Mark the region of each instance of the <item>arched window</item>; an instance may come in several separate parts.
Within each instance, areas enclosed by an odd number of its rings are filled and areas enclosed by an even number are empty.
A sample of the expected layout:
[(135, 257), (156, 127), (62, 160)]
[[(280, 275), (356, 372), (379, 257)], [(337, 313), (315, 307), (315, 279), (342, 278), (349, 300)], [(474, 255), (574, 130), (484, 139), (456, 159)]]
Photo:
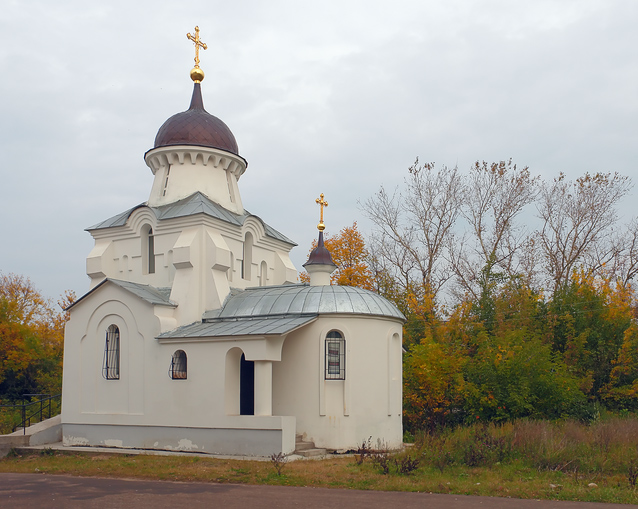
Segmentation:
[(108, 380), (118, 380), (120, 376), (120, 335), (119, 328), (115, 325), (110, 325), (106, 332), (105, 348), (103, 362), (103, 377)]
[(325, 380), (345, 380), (345, 340), (340, 332), (333, 330), (327, 334), (325, 342)]
[(154, 240), (153, 231), (150, 225), (143, 225), (141, 232), (141, 239), (142, 245), (141, 245), (143, 269), (143, 274), (151, 274), (155, 273), (155, 259)]
[(182, 350), (176, 350), (171, 359), (171, 363), (169, 373), (170, 378), (176, 380), (180, 380), (187, 379), (187, 358), (186, 353)]

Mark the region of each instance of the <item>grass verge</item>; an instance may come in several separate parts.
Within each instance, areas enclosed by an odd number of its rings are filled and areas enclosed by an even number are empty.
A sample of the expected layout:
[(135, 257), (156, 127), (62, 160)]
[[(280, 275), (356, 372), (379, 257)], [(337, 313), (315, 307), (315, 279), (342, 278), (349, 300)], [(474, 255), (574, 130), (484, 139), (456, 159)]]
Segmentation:
[(270, 462), (220, 459), (195, 456), (160, 456), (58, 452), (48, 449), (27, 454), (14, 454), (0, 460), (0, 472), (40, 473), (178, 481), (280, 485), (392, 491), (410, 491), (503, 497), (634, 504), (638, 503), (638, 419), (632, 417), (610, 419), (587, 425), (577, 422), (522, 421), (500, 425), (476, 425), (417, 435), (414, 446), (399, 454), (392, 454), (384, 450), (382, 441), (373, 447), (370, 439), (363, 441), (355, 456), (336, 456), (323, 460), (286, 462), (284, 457), (274, 456)]
[[(450, 466), (443, 471), (430, 465), (423, 465), (409, 475), (382, 474), (373, 462), (365, 462), (358, 466), (352, 457), (338, 457), (322, 460), (288, 462), (279, 476), (271, 463), (260, 461), (226, 460), (191, 456), (162, 456), (48, 452), (13, 456), (0, 460), (0, 472), (38, 473), (177, 481), (276, 485), (395, 491), (407, 491), (524, 498), (622, 503), (638, 503), (636, 491), (630, 487), (625, 476), (540, 471), (516, 461), (506, 465), (498, 464), (487, 467)], [(592, 482), (598, 486), (589, 487)]]

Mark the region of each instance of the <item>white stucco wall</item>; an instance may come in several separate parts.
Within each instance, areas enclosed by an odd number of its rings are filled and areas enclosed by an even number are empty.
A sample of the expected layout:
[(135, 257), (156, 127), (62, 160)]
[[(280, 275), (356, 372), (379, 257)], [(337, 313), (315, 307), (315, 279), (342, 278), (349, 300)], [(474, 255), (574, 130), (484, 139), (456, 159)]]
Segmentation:
[[(220, 450), (219, 440), (236, 440), (237, 444), (250, 442), (255, 433), (270, 429), (267, 444), (278, 443), (283, 453), (294, 450), (294, 434), (299, 432), (319, 446), (334, 449), (352, 449), (370, 436), (384, 441), (391, 447), (399, 447), (402, 439), (401, 406), (401, 324), (395, 320), (347, 315), (325, 315), (287, 336), (224, 339), (156, 340), (160, 333), (173, 328), (170, 316), (174, 308), (152, 305), (112, 283), (106, 283), (76, 305), (66, 326), (64, 364), (62, 422), (65, 442), (98, 445), (119, 444), (123, 447), (147, 447), (150, 440), (158, 448), (173, 448), (189, 443), (194, 450)], [(239, 358), (243, 352), (247, 359), (262, 364), (256, 379), (256, 412), (264, 416), (239, 416)], [(346, 380), (324, 380), (325, 338), (330, 330), (340, 330), (346, 341)], [(102, 375), (102, 368), (106, 330), (112, 323), (120, 329), (120, 379), (107, 381)], [(172, 354), (183, 349), (187, 356), (187, 380), (172, 380), (169, 375)], [(244, 434), (201, 434), (204, 429), (251, 429)], [(222, 449), (228, 453), (230, 445)]]
[[(225, 364), (227, 352), (239, 344), (248, 359), (263, 359), (278, 360), (281, 349), (282, 337), (267, 341), (262, 338), (254, 338), (243, 341), (160, 343), (155, 338), (162, 330), (163, 319), (155, 315), (167, 312), (165, 306), (154, 306), (108, 282), (75, 306), (66, 327), (63, 381), (62, 418), (64, 439), (67, 444), (102, 445), (129, 447), (146, 447), (157, 442), (154, 447), (171, 449), (187, 443), (192, 450), (230, 454), (233, 449), (229, 437), (235, 437), (237, 454), (270, 454), (281, 451), (288, 453), (294, 451), (295, 419), (291, 416), (241, 416), (227, 413)], [(120, 377), (116, 380), (106, 380), (102, 374), (106, 330), (112, 323), (120, 329)], [(172, 380), (168, 374), (173, 352), (181, 349), (187, 353), (187, 380)], [(244, 445), (268, 430), (267, 449), (253, 448), (251, 453)], [(206, 430), (249, 430), (243, 433), (202, 432)], [(280, 444), (273, 450), (272, 443)]]
[[(317, 321), (289, 335), (284, 344), (281, 362), (273, 364), (273, 413), (277, 415), (295, 415), (297, 420), (297, 433), (301, 433), (318, 446), (334, 449), (352, 449), (372, 435), (373, 441), (381, 439), (393, 448), (400, 447), (402, 440), (402, 377), (401, 323), (387, 319), (347, 315), (321, 316)], [(332, 330), (339, 330), (346, 340), (346, 380), (324, 380), (325, 336)]]
[[(91, 278), (91, 288), (95, 287), (107, 277), (159, 287), (172, 287), (171, 299), (180, 305), (175, 318), (179, 325), (195, 322), (207, 310), (220, 308), (231, 287), (241, 288), (292, 283), (297, 281), (297, 273), (289, 257), (290, 245), (266, 236), (263, 224), (255, 217), (248, 217), (243, 226), (239, 227), (201, 215), (158, 221), (150, 208), (142, 207), (134, 211), (124, 226), (92, 231), (96, 244), (87, 259), (87, 273)], [(155, 273), (148, 273), (147, 247), (143, 239), (143, 230), (149, 226), (153, 229), (155, 264)], [(244, 259), (244, 242), (248, 233), (252, 239), (252, 247), (249, 258), (250, 264), (242, 270)]]
[(199, 191), (228, 210), (238, 214), (244, 213), (237, 182), (246, 169), (246, 163), (243, 158), (225, 151), (207, 147), (185, 146), (167, 146), (150, 150), (145, 156), (145, 161), (155, 176), (148, 202), (150, 206), (159, 206), (175, 202)]

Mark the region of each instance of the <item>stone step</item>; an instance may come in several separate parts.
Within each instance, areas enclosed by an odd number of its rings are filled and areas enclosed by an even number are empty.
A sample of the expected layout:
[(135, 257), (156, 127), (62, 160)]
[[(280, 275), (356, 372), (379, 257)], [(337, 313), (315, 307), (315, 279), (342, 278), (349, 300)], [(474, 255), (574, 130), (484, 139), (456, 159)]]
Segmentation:
[(296, 442), (295, 447), (295, 451), (301, 451), (315, 448), (315, 444), (312, 442)]
[(317, 448), (313, 441), (305, 441), (302, 434), (296, 434), (295, 454), (305, 457), (310, 457), (321, 456), (327, 454), (327, 450), (323, 448)]
[(297, 450), (294, 453), (304, 457), (307, 457), (322, 456), (327, 454), (327, 450), (322, 448), (311, 448), (313, 449)]

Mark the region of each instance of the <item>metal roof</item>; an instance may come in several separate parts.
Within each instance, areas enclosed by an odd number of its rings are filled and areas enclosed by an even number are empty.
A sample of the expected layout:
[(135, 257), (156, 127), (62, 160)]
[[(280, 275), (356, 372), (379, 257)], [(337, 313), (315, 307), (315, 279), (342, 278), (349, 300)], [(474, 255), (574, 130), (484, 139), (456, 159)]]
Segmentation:
[[(159, 220), (163, 220), (202, 214), (241, 227), (250, 216), (259, 220), (263, 225), (267, 236), (294, 246), (297, 244), (267, 224), (259, 217), (251, 214), (247, 211), (242, 215), (235, 214), (211, 200), (200, 192), (196, 192), (188, 197), (173, 203), (157, 207), (148, 207)], [(130, 216), (136, 209), (148, 206), (144, 203), (139, 205), (99, 223), (87, 228), (88, 231), (124, 226)]]
[(320, 286), (298, 285), (283, 285), (266, 287), (250, 288), (229, 297), (216, 319), (263, 316), (268, 315), (317, 314), (340, 313), (391, 317), (405, 322), (405, 317), (395, 306), (382, 296), (370, 291), (354, 287), (332, 285)]
[(254, 335), (279, 335), (288, 333), (311, 322), (322, 314), (346, 314), (380, 316), (405, 321), (403, 314), (391, 303), (384, 298), (370, 291), (352, 287), (333, 286), (284, 285), (278, 286), (251, 288), (244, 290), (234, 289), (221, 309), (207, 312), (202, 321), (161, 334), (157, 339), (179, 338), (228, 337)]
[(188, 110), (171, 116), (160, 128), (155, 139), (154, 148), (172, 145), (191, 145), (218, 148), (239, 155), (238, 145), (232, 132), (222, 120), (208, 113), (204, 108), (200, 83), (194, 83), (194, 87), (190, 106)]
[(70, 309), (108, 282), (113, 284), (131, 293), (153, 305), (162, 305), (174, 307), (178, 305), (170, 300), (171, 288), (158, 288), (148, 285), (107, 278), (100, 283), (69, 306), (65, 310)]
[(171, 301), (170, 299), (171, 287), (157, 288), (149, 285), (145, 285), (136, 283), (118, 280), (109, 278), (108, 281), (130, 292), (153, 305), (166, 305), (174, 307), (178, 305)]
[(253, 335), (279, 335), (286, 334), (316, 319), (318, 315), (304, 316), (289, 316), (233, 319), (210, 322), (199, 322), (181, 327), (172, 331), (161, 334), (157, 339), (176, 338), (219, 337), (227, 337)]

